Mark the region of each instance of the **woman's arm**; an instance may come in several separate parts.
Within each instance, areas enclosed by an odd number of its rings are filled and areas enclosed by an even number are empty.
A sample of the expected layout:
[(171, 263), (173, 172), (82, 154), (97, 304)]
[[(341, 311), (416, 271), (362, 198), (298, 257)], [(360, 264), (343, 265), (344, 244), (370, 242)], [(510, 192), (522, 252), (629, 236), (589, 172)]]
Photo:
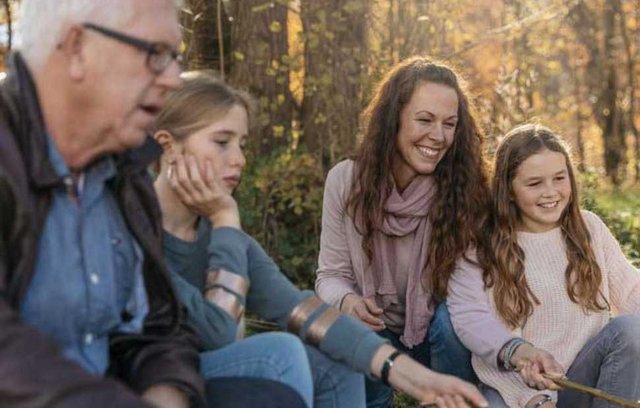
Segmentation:
[(357, 283), (354, 276), (351, 258), (348, 247), (345, 224), (346, 220), (345, 210), (346, 192), (350, 178), (352, 162), (341, 162), (328, 172), (323, 199), (322, 220), (317, 276), (315, 287), (317, 295), (326, 302), (339, 309), (346, 294), (357, 293)]
[(453, 326), (462, 343), (473, 353), (494, 367), (498, 367), (498, 356), (500, 351), (507, 342), (517, 336), (510, 332), (495, 316), (490, 308), (488, 296), (484, 288), (481, 268), (475, 263), (475, 254), (468, 259), (461, 258), (456, 265), (456, 269), (449, 281), (448, 288), (447, 303)]
[[(358, 371), (374, 377), (380, 378), (385, 359), (396, 349), (385, 344), (384, 340), (360, 322), (345, 315), (325, 304), (310, 292), (302, 292), (290, 283), (256, 241), (251, 238), (248, 251), (249, 273), (251, 285), (247, 301), (248, 309), (257, 311), (265, 318), (276, 321), (283, 327), (302, 338), (306, 342), (316, 347), (333, 359), (345, 363)], [(438, 374), (427, 369), (407, 356), (402, 356), (389, 372), (389, 382), (395, 387), (422, 401), (429, 402), (454, 400), (459, 407), (474, 406), (486, 406), (484, 400), (476, 388), (469, 384), (455, 378)]]

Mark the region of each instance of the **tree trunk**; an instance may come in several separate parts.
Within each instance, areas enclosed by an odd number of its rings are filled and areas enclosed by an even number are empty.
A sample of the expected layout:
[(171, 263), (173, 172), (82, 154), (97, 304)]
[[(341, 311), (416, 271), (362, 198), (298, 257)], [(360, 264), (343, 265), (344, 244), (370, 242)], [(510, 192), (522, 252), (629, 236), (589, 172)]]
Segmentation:
[(581, 81), (579, 68), (575, 66), (576, 74), (576, 79), (574, 83), (574, 94), (576, 110), (575, 114), (576, 124), (576, 142), (578, 153), (578, 161), (579, 159), (578, 167), (579, 171), (584, 172), (586, 169), (585, 163), (586, 163), (584, 142), (583, 137), (583, 120), (581, 110), (581, 104), (583, 100), (581, 93)]
[(635, 57), (632, 51), (632, 47), (625, 18), (620, 0), (615, 0), (615, 10), (619, 19), (620, 31), (623, 41), (627, 65), (627, 76), (629, 95), (628, 123), (634, 139), (634, 155), (635, 161), (634, 165), (635, 171), (635, 180), (640, 182), (640, 133), (635, 123), (636, 109), (635, 70), (636, 71)]
[[(591, 105), (597, 123), (601, 130), (604, 144), (604, 162), (606, 174), (615, 186), (621, 183), (625, 160), (624, 117), (618, 102), (618, 95), (620, 86), (616, 69), (617, 56), (615, 38), (615, 21), (616, 15), (614, 6), (611, 1), (603, 0), (602, 24), (598, 24), (598, 20), (584, 2), (578, 3), (573, 9), (571, 15), (577, 38), (587, 48), (589, 57), (586, 66), (586, 78), (590, 93), (596, 97), (596, 102)], [(599, 46), (598, 35), (601, 28), (603, 42)]]
[[(303, 0), (301, 4), (302, 20), (305, 36), (305, 68), (304, 97), (302, 105), (303, 133), (303, 141), (308, 150), (318, 157), (326, 168), (331, 166), (354, 148), (358, 131), (359, 117), (362, 106), (362, 78), (366, 57), (365, 22), (369, 5), (367, 0)], [(327, 117), (328, 112), (332, 113), (331, 117)]]
[[(185, 56), (188, 70), (208, 69), (217, 71), (221, 77), (224, 77), (224, 68), (221, 64), (225, 59), (221, 52), (220, 42), (218, 30), (220, 28), (223, 34), (223, 43), (229, 41), (229, 26), (226, 24), (219, 28), (218, 11), (218, 0), (186, 0), (185, 7), (181, 21), (184, 28), (184, 37), (186, 45)], [(225, 23), (228, 21), (228, 16), (224, 13), (224, 9), (221, 10), (220, 22)]]
[(260, 113), (257, 121), (258, 135), (250, 144), (250, 150), (259, 155), (268, 155), (278, 148), (288, 146), (291, 139), (292, 121), (296, 107), (290, 91), (290, 78), (291, 60), (288, 50), (288, 10), (287, 1), (275, 1), (266, 3), (262, 0), (236, 0), (232, 5), (233, 24), (231, 34), (231, 43), (233, 50), (229, 82), (241, 88), (248, 89), (253, 95), (259, 98)]

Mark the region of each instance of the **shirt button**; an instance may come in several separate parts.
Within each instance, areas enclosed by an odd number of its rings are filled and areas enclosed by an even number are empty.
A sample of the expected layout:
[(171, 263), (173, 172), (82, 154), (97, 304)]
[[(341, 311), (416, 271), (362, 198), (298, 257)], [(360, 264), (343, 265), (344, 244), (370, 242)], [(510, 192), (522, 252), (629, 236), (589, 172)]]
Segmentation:
[(91, 333), (86, 333), (84, 339), (85, 344), (89, 345), (93, 342), (94, 338), (94, 335)]
[(97, 285), (99, 282), (99, 276), (97, 274), (93, 273), (91, 273), (90, 276), (90, 280), (93, 285)]
[(120, 244), (121, 240), (118, 238), (112, 238), (111, 241), (112, 245), (116, 246)]

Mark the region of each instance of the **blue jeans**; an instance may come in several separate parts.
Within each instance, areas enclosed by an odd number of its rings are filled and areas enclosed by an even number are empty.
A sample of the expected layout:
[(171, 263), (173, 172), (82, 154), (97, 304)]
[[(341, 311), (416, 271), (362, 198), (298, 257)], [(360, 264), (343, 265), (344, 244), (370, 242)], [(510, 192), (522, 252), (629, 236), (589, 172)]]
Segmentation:
[(331, 359), (315, 348), (303, 345), (297, 337), (286, 333), (267, 333), (255, 335), (217, 350), (201, 353), (201, 372), (206, 380), (223, 377), (237, 377), (258, 378), (278, 381), (293, 388), (304, 400), (308, 407), (327, 408), (356, 408), (365, 406), (364, 382), (363, 376), (344, 365)]
[[(571, 380), (592, 387), (596, 387), (608, 393), (628, 400), (637, 401), (640, 397), (640, 366), (637, 361), (640, 356), (640, 314), (628, 314), (614, 318), (598, 333), (586, 343), (574, 360), (566, 375)], [(606, 408), (618, 406), (599, 399), (595, 399), (585, 394), (569, 390), (558, 391), (558, 399), (557, 408)], [(497, 391), (490, 387), (484, 386), (480, 388), (492, 407), (501, 408), (508, 408)]]
[(312, 372), (314, 391), (314, 402), (313, 407), (318, 408), (359, 408), (365, 406), (365, 397), (364, 376), (341, 363), (334, 361), (314, 347), (305, 346)]
[(223, 377), (234, 377), (257, 378), (277, 381), (289, 386), (299, 394), (309, 408), (313, 407), (313, 383), (308, 359), (302, 342), (295, 336), (285, 333), (266, 333), (252, 336), (246, 339), (216, 350), (200, 353), (201, 369), (203, 377), (207, 380)]
[[(477, 383), (478, 379), (471, 365), (471, 353), (462, 344), (455, 333), (450, 318), (446, 303), (442, 302), (437, 306), (424, 341), (408, 350), (399, 340), (400, 336), (386, 329), (377, 333), (388, 340), (394, 347), (406, 353), (426, 367), (438, 372), (455, 376), (472, 383)], [(392, 406), (393, 392), (391, 388), (376, 380), (366, 379), (366, 399), (368, 408), (386, 408)]]

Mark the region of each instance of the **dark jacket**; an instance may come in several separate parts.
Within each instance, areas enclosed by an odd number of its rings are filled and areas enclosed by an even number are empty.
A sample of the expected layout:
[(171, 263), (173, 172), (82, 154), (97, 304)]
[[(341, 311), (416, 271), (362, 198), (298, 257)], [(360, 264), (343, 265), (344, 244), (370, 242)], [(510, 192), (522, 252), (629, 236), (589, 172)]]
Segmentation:
[(145, 167), (161, 153), (152, 138), (141, 148), (116, 157), (117, 175), (110, 185), (129, 227), (145, 252), (143, 271), (150, 309), (142, 334), (113, 334), (110, 343), (110, 366), (107, 378), (96, 377), (87, 373), (74, 363), (64, 358), (53, 340), (20, 321), (19, 306), (33, 278), (38, 241), (49, 210), (53, 188), (62, 183), (48, 160), (45, 129), (34, 84), (26, 66), (18, 53), (11, 58), (8, 76), (0, 86), (0, 407), (134, 407), (145, 406), (137, 395), (153, 384), (173, 384), (191, 395), (197, 407), (204, 404), (204, 386), (198, 371), (197, 338), (187, 325), (170, 283), (162, 256), (160, 209)]

